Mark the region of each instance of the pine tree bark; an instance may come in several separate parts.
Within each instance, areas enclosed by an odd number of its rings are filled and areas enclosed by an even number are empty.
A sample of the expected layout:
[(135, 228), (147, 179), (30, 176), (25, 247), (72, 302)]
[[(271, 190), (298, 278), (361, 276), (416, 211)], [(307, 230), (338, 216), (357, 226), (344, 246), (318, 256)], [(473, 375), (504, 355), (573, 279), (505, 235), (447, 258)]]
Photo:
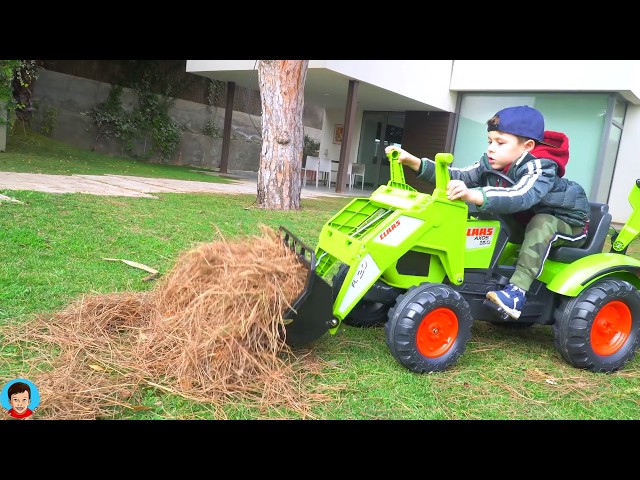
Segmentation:
[(300, 208), (301, 179), (301, 170), (304, 142), (303, 110), (304, 106), (304, 87), (309, 60), (259, 60), (258, 65), (258, 72), (262, 111), (262, 145), (257, 186), (257, 205), (262, 208), (278, 210), (296, 210)]

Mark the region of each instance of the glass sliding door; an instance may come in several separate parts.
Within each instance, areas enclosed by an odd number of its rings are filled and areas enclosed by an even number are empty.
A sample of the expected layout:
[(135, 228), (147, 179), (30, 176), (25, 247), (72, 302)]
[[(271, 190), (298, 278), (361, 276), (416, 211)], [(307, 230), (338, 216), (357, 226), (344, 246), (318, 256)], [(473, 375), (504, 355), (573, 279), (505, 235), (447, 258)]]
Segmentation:
[(374, 189), (379, 185), (378, 181), (381, 161), (381, 155), (384, 155), (384, 148), (381, 147), (381, 134), (384, 130), (385, 122), (385, 114), (378, 112), (365, 112), (364, 111), (357, 159), (357, 163), (365, 165), (365, 171), (364, 182), (365, 186), (370, 186)]
[(392, 144), (401, 146), (405, 112), (364, 112), (358, 152), (357, 163), (365, 165), (364, 183), (367, 188), (376, 189), (379, 185), (386, 184), (390, 178), (390, 167), (385, 152), (385, 146)]

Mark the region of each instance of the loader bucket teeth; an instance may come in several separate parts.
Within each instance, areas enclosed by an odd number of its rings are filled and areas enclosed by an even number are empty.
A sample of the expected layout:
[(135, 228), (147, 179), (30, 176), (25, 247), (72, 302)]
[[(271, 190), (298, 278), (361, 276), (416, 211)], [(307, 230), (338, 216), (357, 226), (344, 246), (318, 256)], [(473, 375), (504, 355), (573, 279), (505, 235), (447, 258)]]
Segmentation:
[(331, 328), (338, 324), (333, 315), (333, 306), (332, 287), (321, 278), (316, 272), (316, 260), (314, 251), (303, 243), (288, 230), (281, 226), (280, 235), (286, 246), (296, 253), (298, 259), (308, 267), (308, 273), (304, 289), (296, 300), (292, 303), (292, 307), (285, 313), (283, 333), (287, 345), (293, 348), (303, 347), (317, 340)]

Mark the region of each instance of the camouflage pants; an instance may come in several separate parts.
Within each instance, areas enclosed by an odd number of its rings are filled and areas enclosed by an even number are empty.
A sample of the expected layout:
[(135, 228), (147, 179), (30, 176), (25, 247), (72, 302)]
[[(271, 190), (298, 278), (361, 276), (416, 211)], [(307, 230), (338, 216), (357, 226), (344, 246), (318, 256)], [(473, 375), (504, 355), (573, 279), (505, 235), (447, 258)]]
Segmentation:
[(572, 227), (565, 222), (549, 214), (538, 214), (531, 218), (526, 228), (523, 241), (517, 261), (515, 271), (511, 278), (511, 283), (527, 291), (536, 277), (541, 273), (543, 264), (547, 257), (551, 248), (563, 245), (570, 245), (575, 248), (583, 245), (586, 240), (585, 228), (579, 227)]

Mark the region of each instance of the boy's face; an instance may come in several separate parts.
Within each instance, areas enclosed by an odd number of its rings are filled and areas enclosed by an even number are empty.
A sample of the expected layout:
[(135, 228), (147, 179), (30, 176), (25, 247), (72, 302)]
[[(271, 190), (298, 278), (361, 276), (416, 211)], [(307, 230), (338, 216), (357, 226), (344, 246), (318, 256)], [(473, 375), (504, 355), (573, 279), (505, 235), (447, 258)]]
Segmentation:
[(24, 392), (16, 393), (12, 395), (11, 394), (10, 403), (15, 412), (20, 414), (24, 413), (30, 402), (29, 393), (25, 390)]
[(530, 151), (535, 145), (534, 140), (528, 140), (523, 143), (519, 143), (519, 139), (514, 135), (497, 131), (490, 131), (488, 134), (488, 144), (487, 153), (491, 168), (497, 170), (502, 170), (522, 156), (525, 151)]

